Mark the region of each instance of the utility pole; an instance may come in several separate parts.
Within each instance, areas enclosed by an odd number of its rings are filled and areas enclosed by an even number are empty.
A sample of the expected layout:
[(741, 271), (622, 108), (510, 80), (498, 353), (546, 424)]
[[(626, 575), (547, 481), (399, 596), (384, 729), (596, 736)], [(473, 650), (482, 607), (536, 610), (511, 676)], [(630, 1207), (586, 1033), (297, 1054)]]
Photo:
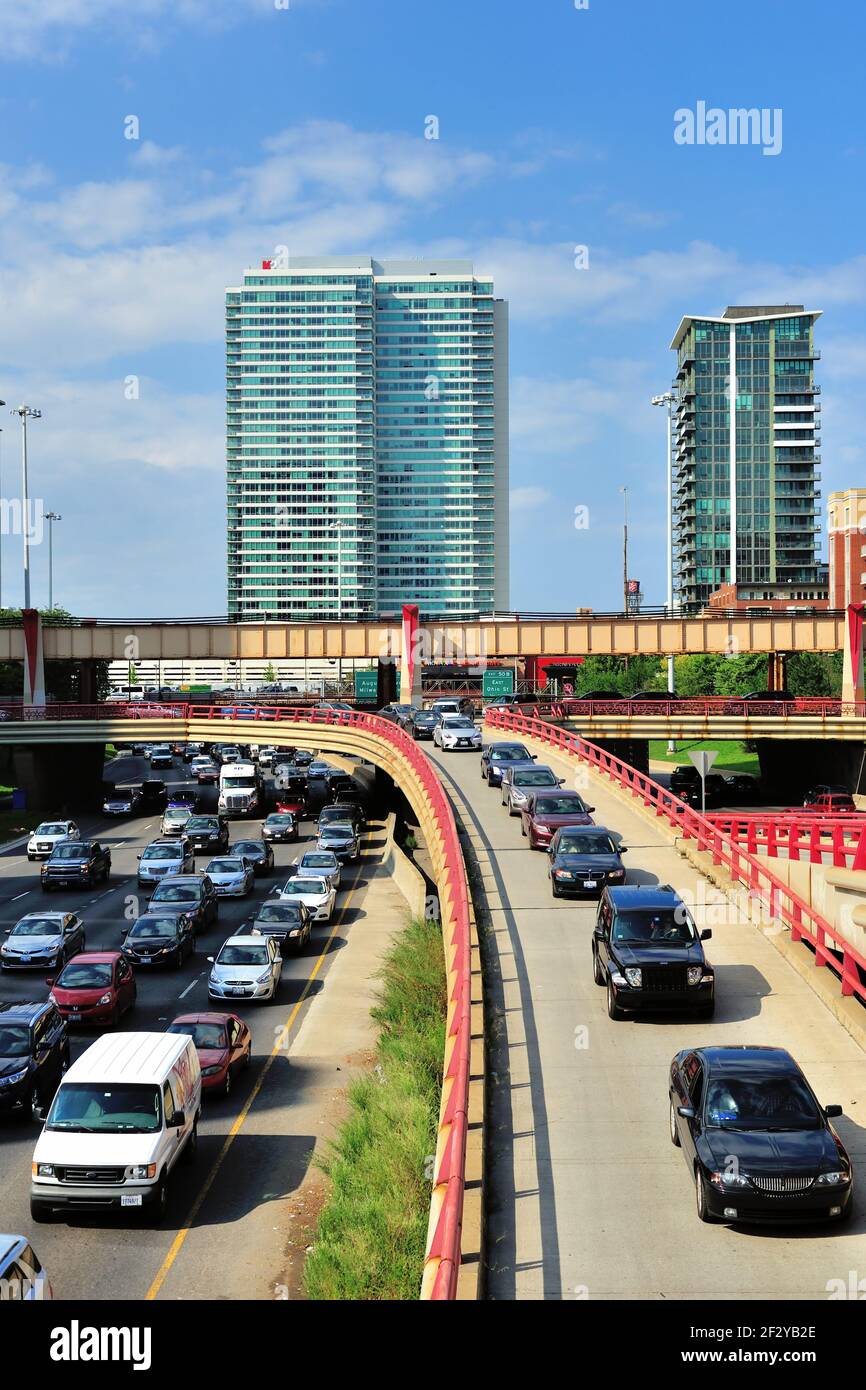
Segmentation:
[(53, 523), (62, 519), (62, 517), (58, 512), (50, 511), (45, 514), (45, 518), (48, 522), (49, 528), (49, 598), (48, 607), (49, 611), (53, 611)]
[(628, 596), (628, 488), (624, 486), (618, 490), (623, 494), (624, 500), (623, 550), (623, 580), (624, 614), (627, 618), (629, 609)]
[(28, 478), (27, 429), (27, 418), (40, 419), (43, 413), (24, 405), (12, 410), (12, 414), (18, 414), (22, 424), (22, 516), (21, 520), (23, 543), (24, 597), (24, 610), (31, 608), (30, 583), (29, 511)]

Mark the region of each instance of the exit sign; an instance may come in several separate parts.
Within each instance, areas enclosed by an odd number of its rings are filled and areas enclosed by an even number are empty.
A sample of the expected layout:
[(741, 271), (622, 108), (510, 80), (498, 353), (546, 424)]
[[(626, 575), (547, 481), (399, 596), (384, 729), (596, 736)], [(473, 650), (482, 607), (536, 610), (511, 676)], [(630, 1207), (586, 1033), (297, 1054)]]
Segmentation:
[(482, 681), (482, 697), (488, 699), (513, 694), (514, 690), (514, 673), (512, 669), (501, 668), (484, 671)]
[(354, 683), (355, 699), (362, 703), (376, 703), (378, 699), (378, 669), (356, 671), (354, 675)]

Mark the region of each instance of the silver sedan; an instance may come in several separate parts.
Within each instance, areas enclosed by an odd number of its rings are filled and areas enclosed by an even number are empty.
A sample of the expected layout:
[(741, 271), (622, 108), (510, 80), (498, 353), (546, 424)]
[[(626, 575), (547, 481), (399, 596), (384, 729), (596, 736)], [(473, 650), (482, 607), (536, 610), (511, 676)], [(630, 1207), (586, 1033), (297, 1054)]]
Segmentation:
[(212, 881), (218, 896), (228, 896), (245, 897), (252, 891), (254, 884), (254, 870), (252, 864), (239, 857), (215, 857), (210, 861), (205, 871)]

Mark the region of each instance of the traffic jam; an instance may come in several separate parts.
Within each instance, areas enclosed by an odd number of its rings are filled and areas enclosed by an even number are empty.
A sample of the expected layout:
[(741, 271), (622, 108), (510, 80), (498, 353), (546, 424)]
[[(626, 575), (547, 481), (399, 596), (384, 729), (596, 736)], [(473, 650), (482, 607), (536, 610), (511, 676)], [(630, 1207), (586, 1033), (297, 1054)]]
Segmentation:
[[(26, 1232), (35, 1224), (165, 1222), (182, 1165), (194, 1170), (199, 1128), (211, 1113), (228, 1118), (241, 1106), (291, 1007), (303, 997), (311, 966), (332, 938), (346, 897), (358, 880), (369, 806), (355, 778), (309, 751), (260, 745), (132, 744), (120, 750), (107, 767), (102, 813), (47, 819), (0, 857), (0, 1130), (4, 1171), (0, 1231)], [(63, 1271), (44, 1267), (36, 1251), (37, 1240), (18, 1235), (0, 1240), (0, 1281), (21, 1280), (25, 1297), (59, 1296)]]

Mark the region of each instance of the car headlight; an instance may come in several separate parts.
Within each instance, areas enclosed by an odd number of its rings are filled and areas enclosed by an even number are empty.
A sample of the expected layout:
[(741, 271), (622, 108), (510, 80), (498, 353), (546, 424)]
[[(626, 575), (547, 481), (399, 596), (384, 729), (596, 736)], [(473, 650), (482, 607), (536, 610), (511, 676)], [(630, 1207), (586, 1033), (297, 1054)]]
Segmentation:
[(824, 1186), (833, 1186), (844, 1185), (850, 1181), (850, 1177), (848, 1173), (841, 1171), (831, 1171), (820, 1174), (817, 1179), (817, 1184)]
[(710, 1180), (713, 1186), (720, 1190), (735, 1188), (740, 1189), (748, 1188), (752, 1185), (750, 1178), (743, 1174), (735, 1172), (715, 1172), (710, 1175)]
[(218, 1066), (209, 1066), (202, 1069), (201, 1074), (203, 1077), (215, 1075), (219, 1074), (222, 1068)]
[(556, 869), (555, 874), (556, 878), (573, 879), (574, 875), (572, 871), (564, 869)]
[(106, 1005), (112, 1003), (112, 997), (110, 992), (106, 992), (98, 1001), (98, 1005)]
[(624, 877), (625, 871), (622, 867), (619, 869), (614, 869), (609, 871), (609, 876), (612, 878), (620, 878)]
[(34, 1161), (32, 1164), (32, 1177), (54, 1177), (54, 1165), (50, 1163), (38, 1163)]
[(157, 1171), (157, 1164), (149, 1164), (147, 1165), (139, 1165), (133, 1166), (127, 1169), (127, 1176), (132, 1179), (152, 1179), (156, 1177)]
[(56, 1005), (57, 1001), (56, 997), (53, 991), (50, 991), (48, 998), (48, 1002)]
[(301, 932), (301, 928), (291, 929), (288, 933), (289, 938), (300, 936)]
[(17, 1072), (9, 1074), (4, 1077), (0, 1078), (0, 1086), (10, 1086), (18, 1083), (26, 1077), (28, 1070), (27, 1066)]
[(263, 984), (268, 982), (271, 978), (271, 973), (270, 969), (262, 974), (256, 981), (257, 984)]
[(624, 972), (626, 983), (633, 988), (640, 988), (642, 984), (642, 970), (638, 967), (627, 967)]
[(695, 986), (700, 984), (703, 977), (703, 966), (689, 966), (687, 973), (688, 986)]

